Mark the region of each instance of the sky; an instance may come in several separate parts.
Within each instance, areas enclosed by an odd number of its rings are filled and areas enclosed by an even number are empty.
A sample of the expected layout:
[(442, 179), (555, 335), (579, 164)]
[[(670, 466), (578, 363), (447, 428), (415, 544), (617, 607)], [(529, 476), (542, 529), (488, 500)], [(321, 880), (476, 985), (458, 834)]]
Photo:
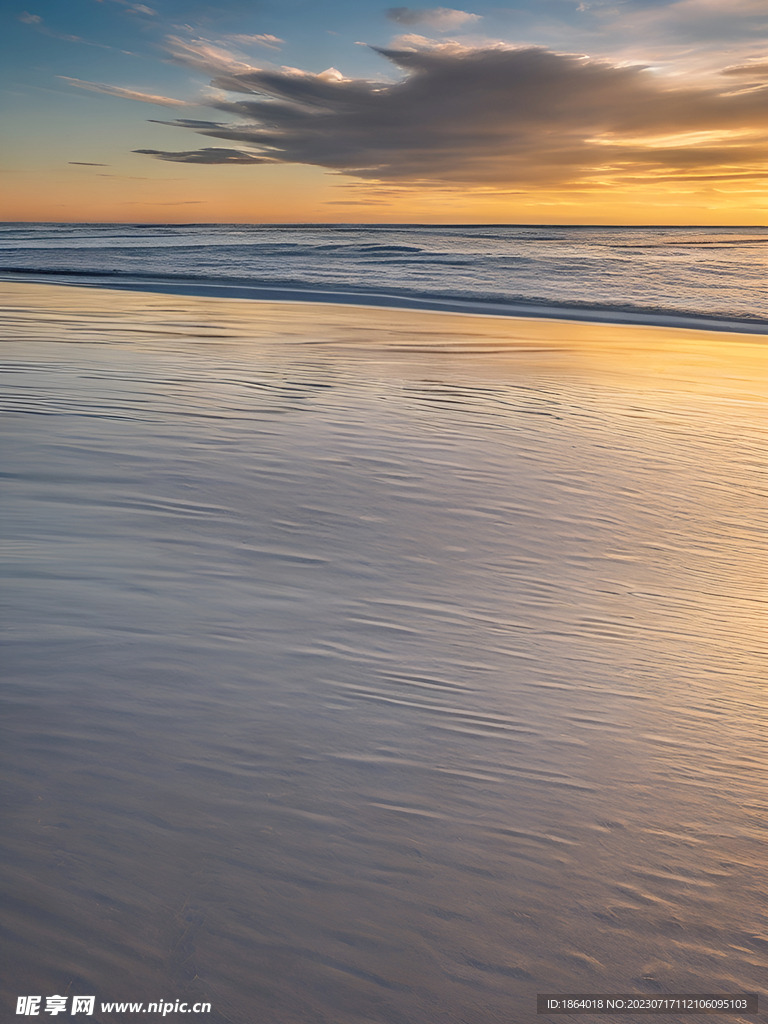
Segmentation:
[(512, 6), (473, 2), (465, 8), (384, 6), (371, 0), (235, 0), (212, 4), (175, 0), (19, 0), (0, 0), (2, 32), (0, 219), (5, 221), (656, 224), (765, 225), (768, 221), (768, 0), (518, 0)]

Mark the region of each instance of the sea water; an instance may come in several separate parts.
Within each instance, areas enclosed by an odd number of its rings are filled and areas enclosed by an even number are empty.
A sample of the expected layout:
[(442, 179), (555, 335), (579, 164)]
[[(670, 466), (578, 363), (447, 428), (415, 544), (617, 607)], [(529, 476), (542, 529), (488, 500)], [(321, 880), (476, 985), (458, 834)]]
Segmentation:
[(647, 228), (523, 226), (122, 224), (0, 224), (0, 274), (63, 278), (127, 287), (159, 287), (212, 294), (281, 296), (287, 294), (349, 302), (414, 304), (422, 307), (506, 311), (570, 314), (601, 313), (612, 319), (640, 317), (653, 322), (680, 316), (768, 324), (768, 231), (764, 228)]
[[(210, 1001), (209, 1021), (243, 1024), (489, 1024), (534, 1021), (538, 992), (759, 992), (768, 964), (764, 633), (761, 477), (765, 439), (760, 390), (763, 337), (527, 321), (3, 283), (4, 475), (4, 994), (12, 1016), (18, 996), (96, 995), (95, 1020), (149, 1020), (149, 1014), (99, 1012), (102, 1002)], [(124, 260), (135, 250), (104, 252), (108, 227), (80, 230), (82, 264)], [(135, 233), (137, 262), (180, 258), (154, 229)], [(234, 258), (230, 255), (196, 251), (195, 264)]]

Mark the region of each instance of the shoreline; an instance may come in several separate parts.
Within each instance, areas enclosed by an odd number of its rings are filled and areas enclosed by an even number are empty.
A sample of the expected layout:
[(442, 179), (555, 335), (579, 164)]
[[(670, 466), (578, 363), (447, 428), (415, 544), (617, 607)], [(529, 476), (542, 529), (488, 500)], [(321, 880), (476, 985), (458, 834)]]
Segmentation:
[(520, 303), (501, 303), (426, 296), (421, 297), (338, 289), (319, 289), (262, 284), (233, 279), (229, 281), (196, 280), (155, 277), (71, 274), (66, 272), (0, 271), (0, 283), (27, 284), (85, 288), (96, 292), (111, 290), (126, 292), (175, 295), (189, 297), (303, 305), (316, 304), (355, 308), (382, 309), (488, 318), (495, 320), (526, 320), (570, 323), (681, 329), (732, 334), (768, 336), (768, 321), (732, 319), (720, 319), (706, 315), (695, 315), (601, 307), (574, 307)]
[(300, 301), (258, 301), (220, 296), (178, 295), (126, 289), (88, 288), (28, 282), (0, 282), (0, 328), (7, 344), (95, 344), (151, 351), (162, 350), (173, 359), (184, 359), (202, 347), (226, 345), (246, 359), (293, 360), (299, 365), (349, 367), (373, 360), (376, 374), (432, 379), (435, 374), (465, 384), (469, 380), (520, 382), (522, 376), (606, 380), (631, 387), (636, 392), (702, 392), (752, 403), (764, 401), (766, 357), (765, 335), (642, 324), (597, 323), (554, 318), (505, 316)]

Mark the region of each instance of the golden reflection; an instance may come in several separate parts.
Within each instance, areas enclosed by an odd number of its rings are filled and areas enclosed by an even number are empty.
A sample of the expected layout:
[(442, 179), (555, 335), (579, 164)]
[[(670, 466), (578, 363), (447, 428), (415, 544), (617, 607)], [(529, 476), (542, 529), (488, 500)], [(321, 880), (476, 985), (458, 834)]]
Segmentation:
[(0, 282), (0, 293), (6, 338), (79, 341), (122, 340), (138, 345), (236, 344), (243, 339), (265, 346), (292, 346), (316, 353), (342, 349), (348, 359), (374, 359), (382, 366), (427, 357), (430, 371), (513, 380), (524, 366), (527, 372), (536, 367), (549, 374), (571, 373), (621, 382), (639, 391), (705, 393), (755, 404), (765, 399), (768, 361), (768, 335), (675, 328), (432, 312), (300, 302), (272, 302), (8, 282)]

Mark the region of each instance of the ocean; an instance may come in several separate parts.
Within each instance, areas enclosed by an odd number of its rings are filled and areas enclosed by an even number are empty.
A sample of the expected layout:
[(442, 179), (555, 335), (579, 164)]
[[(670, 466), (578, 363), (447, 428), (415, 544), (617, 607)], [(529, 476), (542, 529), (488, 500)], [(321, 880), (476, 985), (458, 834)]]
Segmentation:
[(93, 1021), (203, 1020), (225, 1024), (535, 1024), (538, 994), (735, 995), (764, 992), (768, 954), (764, 529), (766, 306), (758, 291), (767, 251), (760, 230), (655, 229), (6, 225), (0, 300), (2, 379), (2, 797), (3, 999), (13, 1017), (21, 998), (62, 996), (69, 1020), (77, 997), (94, 997)]
[(0, 224), (0, 275), (82, 281), (114, 287), (164, 289), (184, 293), (397, 305), (415, 308), (587, 318), (634, 322), (727, 321), (764, 330), (768, 322), (768, 228), (648, 228), (512, 226), (337, 225)]

